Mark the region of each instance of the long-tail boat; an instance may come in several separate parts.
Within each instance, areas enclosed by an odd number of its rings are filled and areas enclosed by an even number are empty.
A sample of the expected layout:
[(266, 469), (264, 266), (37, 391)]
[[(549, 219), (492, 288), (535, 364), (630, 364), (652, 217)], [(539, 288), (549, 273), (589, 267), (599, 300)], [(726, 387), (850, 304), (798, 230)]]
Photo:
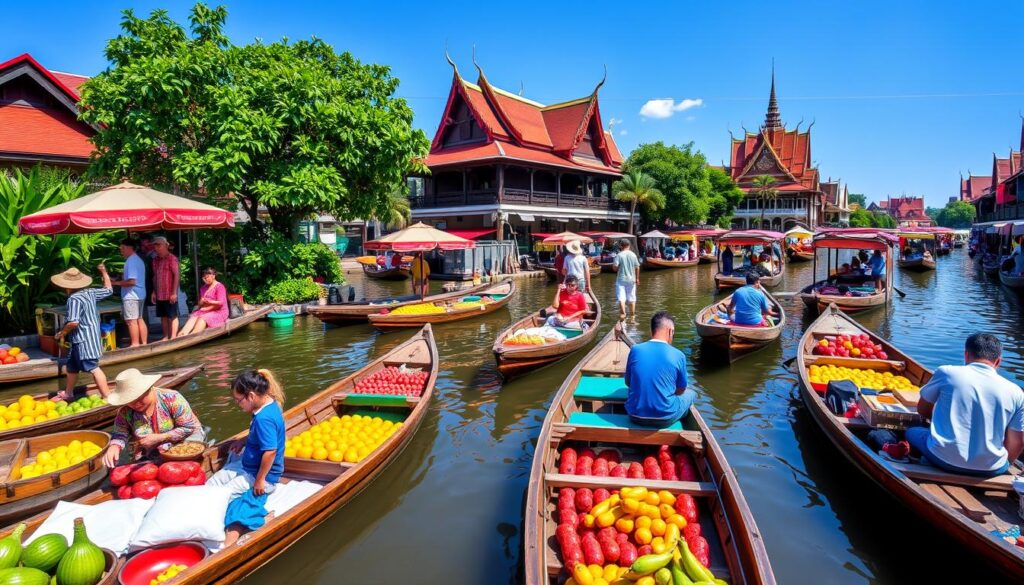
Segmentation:
[[(370, 324), (380, 329), (391, 329), (409, 327), (419, 327), (428, 323), (445, 323), (472, 318), (496, 312), (508, 304), (517, 291), (515, 280), (507, 279), (496, 283), (491, 283), (485, 288), (468, 295), (464, 292), (462, 296), (440, 301), (422, 303), (432, 305), (444, 309), (438, 312), (420, 313), (391, 312), (371, 314), (368, 317)], [(485, 301), (477, 305), (477, 301)]]
[[(729, 231), (718, 238), (719, 250), (719, 270), (714, 277), (717, 290), (739, 287), (745, 285), (745, 276), (737, 273), (734, 265), (733, 273), (725, 274), (722, 269), (721, 260), (724, 255), (730, 251), (725, 249), (732, 246), (745, 247), (760, 246), (769, 251), (775, 269), (772, 274), (760, 277), (760, 285), (767, 287), (774, 287), (781, 283), (783, 276), (785, 260), (781, 251), (781, 247), (785, 238), (784, 234), (778, 232), (761, 230), (747, 230), (743, 231)], [(778, 247), (778, 256), (775, 252)]]
[[(900, 268), (922, 272), (936, 269), (935, 254), (935, 248), (936, 238), (935, 234), (923, 231), (901, 231), (898, 235), (900, 239), (900, 253), (898, 264)], [(905, 251), (911, 248), (910, 241), (919, 241), (923, 249), (921, 255), (905, 255)]]
[(749, 326), (739, 325), (729, 322), (723, 323), (718, 320), (720, 314), (728, 314), (728, 308), (731, 302), (732, 295), (701, 309), (693, 319), (698, 334), (703, 341), (720, 348), (726, 351), (730, 363), (763, 347), (779, 338), (786, 321), (784, 308), (766, 291), (762, 291), (777, 315), (768, 326)]
[[(885, 230), (868, 228), (824, 228), (815, 235), (813, 245), (815, 250), (825, 249), (827, 279), (816, 281), (802, 289), (798, 295), (808, 308), (822, 311), (830, 304), (834, 303), (842, 310), (849, 313), (862, 311), (886, 305), (893, 296), (893, 250), (899, 239)], [(842, 250), (853, 251), (880, 251), (886, 263), (886, 273), (884, 287), (878, 291), (873, 278), (863, 275), (842, 275), (837, 272), (841, 264), (839, 255)], [(816, 256), (812, 274), (816, 275), (818, 263)]]
[(785, 232), (786, 254), (790, 262), (805, 262), (814, 260), (814, 248), (809, 249), (803, 246), (802, 242), (813, 237), (814, 233), (802, 227), (796, 227)]
[[(163, 341), (155, 341), (141, 346), (120, 348), (104, 352), (99, 361), (101, 368), (141, 359), (155, 357), (195, 346), (229, 334), (242, 328), (263, 317), (273, 309), (273, 305), (263, 305), (246, 311), (239, 317), (228, 320), (220, 327), (206, 329), (201, 332)], [(0, 367), (0, 384), (4, 384), (57, 377), (63, 373), (62, 359), (56, 357), (38, 357), (26, 361)]]
[[(525, 580), (526, 585), (552, 585), (564, 583), (572, 567), (567, 567), (555, 533), (560, 520), (557, 503), (563, 488), (615, 491), (625, 487), (642, 486), (652, 491), (664, 490), (676, 497), (690, 496), (695, 500), (701, 532), (710, 545), (710, 569), (715, 576), (733, 585), (770, 585), (776, 582), (760, 533), (737, 480), (722, 451), (697, 409), (692, 407), (684, 419), (662, 430), (635, 426), (623, 410), (628, 391), (623, 381), (627, 357), (633, 342), (619, 324), (579, 362), (562, 384), (546, 415), (535, 450), (528, 487), (524, 526)], [(626, 466), (665, 452), (679, 463), (689, 462), (690, 480), (636, 479), (572, 474), (560, 461), (567, 447), (581, 454), (586, 448)]]
[[(1021, 523), (1018, 500), (1010, 483), (1021, 470), (1015, 465), (1005, 474), (991, 478), (954, 474), (926, 464), (894, 461), (874, 450), (866, 441), (866, 434), (873, 429), (862, 415), (850, 418), (833, 414), (811, 380), (810, 367), (829, 365), (865, 368), (902, 375), (915, 385), (922, 386), (931, 378), (932, 373), (910, 356), (831, 305), (804, 333), (797, 354), (801, 394), (808, 411), (827, 437), (848, 460), (903, 505), (965, 548), (961, 562), (981, 562), (1001, 570), (1018, 582), (1024, 579), (1024, 550), (992, 532), (1004, 532)], [(871, 342), (883, 346), (887, 359), (860, 359), (815, 355), (812, 349), (822, 338), (842, 334), (867, 335)], [(901, 404), (905, 400), (917, 406), (912, 394), (898, 391)]]
[[(292, 437), (332, 417), (357, 414), (402, 419), (402, 426), (362, 459), (354, 463), (286, 457), (284, 474), (280, 483), (303, 480), (320, 484), (321, 488), (287, 511), (270, 519), (260, 528), (246, 535), (233, 545), (215, 552), (175, 576), (176, 585), (227, 585), (237, 582), (275, 557), (327, 519), (375, 479), (410, 443), (423, 419), (434, 390), (438, 371), (438, 354), (430, 326), (426, 324), (421, 331), (386, 354), (285, 412), (286, 435)], [(356, 382), (386, 367), (403, 365), (429, 372), (421, 396), (371, 395), (353, 393)], [(202, 465), (209, 476), (226, 464), (232, 444), (247, 437), (247, 430), (208, 449), (203, 455)], [(80, 504), (93, 505), (114, 499), (112, 488), (105, 487), (75, 501)], [(27, 520), (26, 536), (31, 535), (48, 516), (44, 513)], [(15, 530), (13, 525), (0, 530), (0, 539)]]
[(367, 323), (369, 314), (379, 313), (384, 308), (392, 310), (398, 307), (426, 302), (444, 301), (474, 294), (489, 287), (489, 284), (482, 284), (475, 287), (430, 295), (421, 298), (419, 295), (408, 295), (368, 300), (364, 300), (325, 305), (312, 305), (307, 307), (307, 312), (324, 322), (333, 325), (340, 325), (362, 323)]
[(499, 372), (507, 378), (550, 364), (563, 358), (592, 342), (596, 336), (601, 319), (601, 305), (591, 289), (585, 293), (588, 306), (588, 313), (584, 315), (583, 322), (587, 325), (583, 330), (562, 328), (558, 329), (566, 338), (560, 341), (550, 341), (537, 345), (508, 344), (508, 340), (519, 330), (545, 326), (545, 319), (535, 312), (512, 324), (498, 335), (492, 348), (497, 362)]

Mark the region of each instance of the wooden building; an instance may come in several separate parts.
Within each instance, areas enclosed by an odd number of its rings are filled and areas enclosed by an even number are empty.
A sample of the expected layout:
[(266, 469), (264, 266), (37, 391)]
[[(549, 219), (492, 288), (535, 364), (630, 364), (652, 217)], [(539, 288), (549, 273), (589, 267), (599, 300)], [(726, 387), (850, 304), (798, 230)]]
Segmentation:
[(900, 227), (928, 227), (934, 225), (934, 221), (927, 215), (924, 198), (908, 196), (894, 197), (890, 196), (879, 204), (880, 209), (894, 218)]
[(612, 183), (621, 176), (622, 157), (610, 132), (603, 129), (598, 96), (603, 80), (586, 97), (547, 106), (491, 85), (479, 64), (476, 84), (465, 80), (450, 58), (453, 74), (450, 92), (426, 162), (432, 173), (424, 178), (424, 191), (411, 196), (413, 221), (421, 220), (444, 229), (467, 230), (495, 230), (497, 240), (516, 235), (522, 247), (529, 241), (528, 233), (626, 229), (629, 218), (628, 208), (611, 198)]
[(1010, 150), (1008, 157), (1002, 158), (993, 153), (993, 164), (990, 185), (981, 196), (974, 198), (972, 202), (976, 208), (978, 222), (986, 222), (1024, 219), (1024, 201), (1018, 195), (1024, 188), (1024, 162), (1021, 151), (1024, 151), (1024, 120), (1022, 120), (1020, 151)]

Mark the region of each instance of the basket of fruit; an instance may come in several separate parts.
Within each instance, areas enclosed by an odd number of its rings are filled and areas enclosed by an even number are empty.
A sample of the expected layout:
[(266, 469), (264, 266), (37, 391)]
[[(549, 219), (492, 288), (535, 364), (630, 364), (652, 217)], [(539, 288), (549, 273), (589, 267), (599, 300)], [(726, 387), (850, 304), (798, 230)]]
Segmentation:
[(161, 459), (165, 461), (193, 461), (201, 459), (207, 447), (204, 443), (197, 441), (183, 441), (159, 452)]

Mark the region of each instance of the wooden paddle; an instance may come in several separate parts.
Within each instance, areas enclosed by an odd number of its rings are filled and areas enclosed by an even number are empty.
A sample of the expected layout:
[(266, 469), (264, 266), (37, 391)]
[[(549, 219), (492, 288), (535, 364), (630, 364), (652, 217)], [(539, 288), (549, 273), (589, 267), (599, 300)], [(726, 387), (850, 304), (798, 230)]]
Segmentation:
[(906, 297), (906, 293), (905, 293), (899, 289), (894, 286), (893, 285), (893, 290), (900, 295), (901, 298), (905, 298)]

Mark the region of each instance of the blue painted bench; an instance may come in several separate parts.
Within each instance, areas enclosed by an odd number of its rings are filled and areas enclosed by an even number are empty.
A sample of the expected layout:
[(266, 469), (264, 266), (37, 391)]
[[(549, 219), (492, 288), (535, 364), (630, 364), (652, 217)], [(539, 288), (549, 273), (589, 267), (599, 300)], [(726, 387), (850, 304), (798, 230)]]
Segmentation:
[(591, 376), (583, 375), (580, 379), (574, 392), (574, 398), (582, 400), (597, 401), (608, 401), (625, 402), (628, 390), (623, 379), (618, 377), (611, 377)]
[(683, 427), (681, 421), (677, 421), (667, 427), (659, 428), (648, 427), (636, 424), (631, 421), (629, 416), (625, 414), (603, 413), (574, 412), (570, 416), (568, 422), (570, 425), (581, 426), (587, 426), (609, 428), (619, 428), (654, 431), (682, 431)]

